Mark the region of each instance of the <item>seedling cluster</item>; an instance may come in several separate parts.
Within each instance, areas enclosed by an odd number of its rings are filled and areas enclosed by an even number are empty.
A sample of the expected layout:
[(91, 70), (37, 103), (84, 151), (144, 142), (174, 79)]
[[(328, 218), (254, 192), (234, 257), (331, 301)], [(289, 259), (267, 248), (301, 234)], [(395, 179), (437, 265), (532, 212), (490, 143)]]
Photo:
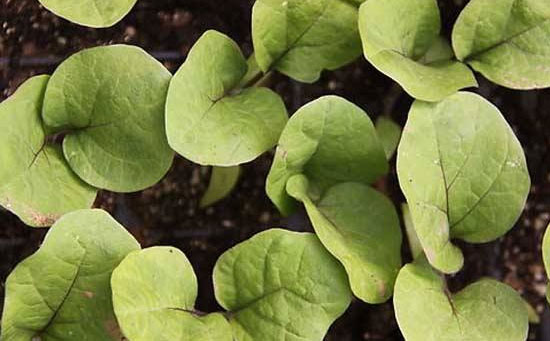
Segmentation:
[[(396, 318), (405, 340), (522, 341), (527, 339), (528, 317), (525, 301), (511, 287), (492, 279), (482, 279), (453, 294), (447, 289), (446, 276), (461, 271), (465, 258), (454, 240), (480, 244), (497, 239), (513, 227), (523, 209), (531, 183), (522, 146), (499, 110), (478, 94), (459, 90), (477, 86), (473, 69), (499, 85), (521, 90), (550, 87), (550, 4), (542, 1), (470, 0), (454, 25), (451, 41), (440, 35), (441, 23), (437, 0), (256, 0), (252, 15), (253, 54), (247, 60), (235, 42), (218, 31), (207, 31), (192, 47), (185, 62), (173, 76), (146, 52), (134, 46), (116, 45), (86, 49), (66, 59), (51, 76), (32, 77), (0, 106), (0, 118), (4, 123), (0, 143), (0, 204), (34, 227), (52, 226), (39, 250), (17, 266), (7, 280), (1, 340), (208, 340), (322, 340), (331, 324), (345, 312), (353, 297), (372, 305), (393, 299)], [(274, 160), (266, 182), (266, 193), (283, 215), (291, 215), (298, 205), (303, 205), (316, 233), (300, 233), (279, 229), (266, 230), (223, 253), (213, 271), (215, 297), (224, 311), (203, 313), (194, 308), (199, 283), (185, 254), (171, 247), (142, 248), (128, 232), (104, 211), (91, 209), (98, 189), (120, 192), (138, 191), (156, 184), (169, 170), (175, 152), (194, 163), (213, 167), (211, 184), (200, 205), (206, 206), (226, 196), (239, 178), (239, 165), (249, 162), (276, 146)], [(289, 118), (282, 97), (264, 86), (264, 78), (276, 71), (301, 82), (316, 82), (323, 70), (334, 70), (360, 57), (362, 47), (365, 58), (415, 98), (402, 133), (398, 125), (385, 116), (373, 123), (365, 111), (339, 96), (324, 96), (303, 106)], [(70, 20), (91, 26), (109, 26), (121, 18), (135, 1), (90, 1), (77, 8), (61, 0), (40, 0), (47, 8)], [(407, 202), (401, 208), (413, 261), (402, 267), (400, 218), (392, 202), (372, 185), (387, 173), (396, 148), (397, 178)], [(547, 235), (543, 245), (545, 265), (550, 268), (550, 240)], [(88, 11), (85, 6), (96, 6), (98, 15), (80, 19)]]

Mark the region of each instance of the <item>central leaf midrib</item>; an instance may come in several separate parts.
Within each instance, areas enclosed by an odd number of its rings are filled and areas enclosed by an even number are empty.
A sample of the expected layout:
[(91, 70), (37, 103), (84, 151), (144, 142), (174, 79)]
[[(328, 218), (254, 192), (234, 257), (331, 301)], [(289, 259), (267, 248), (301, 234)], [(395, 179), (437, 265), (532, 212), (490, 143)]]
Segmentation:
[(509, 37), (505, 38), (497, 43), (495, 43), (481, 50), (471, 54), (464, 58), (464, 62), (468, 62), (472, 61), (486, 53), (494, 49), (511, 42), (511, 41), (520, 36), (540, 27), (544, 25), (549, 22), (550, 22), (550, 18), (546, 18), (536, 24)]
[(78, 262), (77, 266), (77, 270), (64, 296), (53, 313), (51, 317), (47, 323), (44, 327), (37, 331), (37, 335), (39, 336), (43, 334), (48, 334), (48, 329), (52, 326), (60, 311), (70, 295), (76, 283), (79, 276), (81, 267), (84, 260), (86, 256), (87, 250), (83, 248), (81, 244), (76, 237), (74, 239), (84, 251)]
[[(286, 49), (282, 51), (280, 55), (273, 60), (266, 73), (276, 68), (279, 63), (290, 51), (294, 49), (300, 40), (316, 25), (325, 14), (331, 0), (327, 0), (324, 7), (319, 15), (313, 20), (311, 24), (307, 26), (303, 32), (299, 34), (297, 38), (293, 40), (289, 45), (287, 37), (287, 46)], [(285, 16), (287, 17), (285, 26), (287, 30), (287, 35), (288, 37), (288, 7), (285, 11)], [(344, 0), (336, 0), (338, 1), (347, 2)]]

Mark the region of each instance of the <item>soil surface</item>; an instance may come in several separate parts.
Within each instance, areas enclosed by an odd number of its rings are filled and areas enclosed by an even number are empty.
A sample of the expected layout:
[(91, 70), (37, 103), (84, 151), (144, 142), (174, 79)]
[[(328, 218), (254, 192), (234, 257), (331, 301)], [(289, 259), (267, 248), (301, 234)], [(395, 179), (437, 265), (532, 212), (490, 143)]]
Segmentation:
[[(52, 72), (61, 60), (83, 48), (116, 43), (135, 44), (152, 53), (173, 72), (180, 65), (192, 45), (206, 29), (215, 29), (230, 35), (241, 47), (247, 56), (251, 51), (250, 17), (253, 0), (141, 0), (123, 21), (109, 29), (90, 29), (77, 26), (55, 16), (40, 6), (37, 0), (0, 0), (0, 100), (6, 99), (24, 80), (33, 75)], [(197, 204), (209, 179), (209, 170), (177, 157), (169, 174), (157, 185), (142, 192), (131, 194), (100, 193), (95, 205), (106, 209), (128, 228), (145, 247), (155, 245), (172, 245), (184, 251), (194, 266), (200, 285), (197, 309), (209, 312), (219, 309), (213, 294), (211, 274), (216, 259), (227, 249), (269, 227), (282, 227), (303, 231), (312, 230), (303, 212), (288, 218), (282, 218), (266, 196), (264, 190), (265, 179), (271, 163), (272, 154), (268, 153), (255, 161), (246, 165), (237, 188), (229, 197), (207, 209), (199, 209)], [(534, 306), (543, 319), (541, 325), (531, 325), (530, 340), (548, 340), (550, 314), (544, 297), (546, 277), (542, 263), (540, 247), (543, 233), (550, 218), (550, 132), (546, 127), (550, 119), (550, 91), (512, 91), (492, 84), (477, 75), (481, 87), (475, 90), (499, 107), (515, 131), (525, 150), (532, 179), (532, 188), (525, 211), (515, 227), (505, 236), (494, 242), (480, 245), (461, 245), (467, 257), (463, 271), (450, 279), (451, 290), (459, 290), (475, 280), (487, 276), (502, 280), (516, 289)], [(355, 62), (334, 72), (325, 72), (319, 82), (311, 85), (298, 83), (280, 75), (273, 77), (269, 86), (283, 96), (290, 113), (321, 95), (336, 94), (345, 97), (366, 110), (373, 119), (382, 114), (387, 114), (403, 125), (412, 100), (388, 78), (379, 73), (362, 57)], [(379, 306), (355, 302), (331, 328), (325, 340), (403, 340), (396, 323), (391, 302)], [(0, 280), (2, 284), (15, 265), (38, 248), (47, 230), (27, 228), (12, 214), (0, 208)], [(444, 33), (449, 37), (452, 26), (465, 1), (440, 1)], [(395, 158), (390, 173), (381, 185), (398, 207), (403, 200), (395, 174)], [(404, 261), (410, 261), (406, 244), (403, 248)], [(3, 284), (0, 288), (0, 310), (3, 297)]]

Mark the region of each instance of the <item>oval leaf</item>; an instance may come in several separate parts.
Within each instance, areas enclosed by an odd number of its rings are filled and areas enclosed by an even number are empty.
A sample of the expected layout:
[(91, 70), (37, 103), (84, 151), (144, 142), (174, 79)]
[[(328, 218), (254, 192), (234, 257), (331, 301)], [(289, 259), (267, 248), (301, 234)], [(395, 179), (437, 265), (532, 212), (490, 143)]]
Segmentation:
[(287, 191), (296, 198), (304, 203), (317, 235), (323, 244), (345, 267), (353, 293), (362, 300), (369, 303), (381, 303), (385, 301), (392, 295), (395, 279), (401, 266), (401, 243), (402, 237), (398, 217), (394, 207), (390, 200), (380, 193), (368, 186), (357, 183), (344, 183), (336, 185), (327, 190), (321, 200), (314, 202), (308, 197), (308, 182), (304, 175), (296, 175), (289, 179), (287, 186)]
[(544, 88), (550, 86), (550, 45), (547, 40), (550, 35), (550, 5), (549, 1), (529, 0), (522, 1), (514, 0), (470, 0), (458, 18), (453, 29), (452, 38), (453, 46), (458, 59), (467, 63), (490, 80), (500, 85), (515, 89), (523, 89)]
[(139, 48), (125, 45), (116, 45), (93, 48), (81, 51), (70, 57), (59, 66), (51, 77), (46, 90), (42, 116), (50, 131), (67, 133), (63, 143), (64, 154), (72, 169), (86, 182), (96, 187), (118, 192), (131, 192), (141, 190), (155, 184), (165, 175), (172, 163), (173, 153), (167, 143), (164, 124), (164, 108), (166, 95), (171, 75), (161, 64)]
[(413, 97), (427, 101), (438, 101), (450, 95), (463, 88), (478, 86), (473, 74), (467, 66), (450, 58), (446, 59), (440, 58), (446, 55), (439, 36), (441, 26), (439, 10), (436, 0), (368, 0), (361, 5), (359, 15), (359, 28), (363, 45), (364, 54), (367, 60), (380, 71), (393, 79), (403, 87), (405, 91)]
[(186, 158), (201, 165), (232, 166), (251, 161), (274, 146), (288, 118), (285, 106), (281, 98), (268, 88), (248, 88), (241, 91), (237, 89), (239, 84), (247, 72), (247, 63), (238, 46), (230, 38), (216, 31), (207, 31), (196, 43), (190, 51), (186, 61), (175, 75), (170, 85), (166, 107), (168, 140), (173, 149)]
[(115, 270), (111, 278), (114, 310), (124, 335), (130, 341), (170, 340), (209, 341), (232, 341), (230, 325), (223, 315), (218, 313), (205, 316), (198, 316), (194, 311), (194, 306), (197, 295), (197, 279), (191, 265), (185, 255), (177, 249), (170, 247), (154, 247), (130, 253)]
[(416, 231), (430, 263), (444, 273), (454, 273), (462, 267), (463, 259), (462, 252), (449, 241), (454, 237), (473, 243), (481, 243), (493, 240), (505, 234), (514, 224), (522, 211), (530, 186), (530, 181), (524, 154), (519, 142), (498, 109), (481, 97), (472, 93), (458, 93), (438, 103), (415, 102), (412, 106), (398, 151), (397, 168), (400, 185), (407, 199)]
[(276, 229), (272, 229), (261, 233), (225, 252), (219, 259), (214, 269), (214, 287), (217, 300), (223, 307), (232, 312), (230, 320), (235, 339), (241, 341), (264, 340), (306, 340), (317, 341), (323, 339), (330, 325), (346, 310), (351, 300), (351, 295), (346, 274), (342, 267), (325, 249), (314, 235), (307, 233), (299, 233)]
[(293, 211), (296, 202), (286, 194), (286, 183), (291, 176), (298, 174), (304, 174), (310, 182), (310, 191), (315, 192), (315, 198), (319, 197), (326, 189), (340, 182), (356, 182), (369, 184), (387, 172), (388, 166), (384, 150), (371, 121), (364, 111), (350, 102), (342, 98), (334, 96), (325, 96), (307, 104), (301, 108), (291, 117), (280, 138), (273, 163), (267, 179), (266, 188), (267, 194), (283, 214), (288, 215)]
[(72, 22), (85, 26), (97, 28), (109, 27), (114, 25), (119, 21), (130, 11), (138, 0), (39, 0), (43, 6), (57, 15)]
[(80, 210), (65, 215), (51, 228), (39, 250), (19, 264), (9, 276), (6, 283), (6, 297), (2, 320), (1, 340), (120, 340), (121, 336), (113, 311), (111, 296), (110, 278), (113, 270), (129, 252), (139, 249), (139, 244), (128, 232), (105, 212), (100, 210)]
[(232, 167), (213, 167), (211, 173), (210, 183), (200, 202), (200, 207), (203, 208), (209, 206), (226, 197), (231, 192), (238, 182), (240, 171), (240, 166), (234, 166)]
[(509, 286), (491, 279), (483, 279), (454, 294), (449, 293), (444, 279), (437, 274), (427, 263), (423, 257), (414, 263), (406, 265), (400, 272), (395, 286), (394, 303), (395, 313), (400, 329), (407, 341), (435, 341), (446, 340), (469, 341), (485, 341), (489, 340), (508, 341), (523, 341), (527, 339), (528, 329), (528, 320), (525, 305), (521, 297)]
[(59, 148), (47, 142), (46, 136), (40, 114), (45, 90), (49, 76), (38, 76), (30, 79), (20, 86), (15, 94), (0, 104), (0, 116), (3, 126), (0, 138), (0, 202), (2, 206), (16, 214), (25, 224), (37, 227), (50, 226), (62, 215), (74, 210), (92, 207), (96, 194), (96, 190), (79, 179), (71, 170), (65, 160)]
[(261, 69), (265, 72), (276, 70), (298, 81), (312, 83), (319, 79), (321, 72), (325, 69), (334, 70), (356, 59), (361, 54), (361, 45), (357, 25), (357, 3), (346, 0), (259, 0), (254, 3), (252, 18), (252, 36), (256, 59)]

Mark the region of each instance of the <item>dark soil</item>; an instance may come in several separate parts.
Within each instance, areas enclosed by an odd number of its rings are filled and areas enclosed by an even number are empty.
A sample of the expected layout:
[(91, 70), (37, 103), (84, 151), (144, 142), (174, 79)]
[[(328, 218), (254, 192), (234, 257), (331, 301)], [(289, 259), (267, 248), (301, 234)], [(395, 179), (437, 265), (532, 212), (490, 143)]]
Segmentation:
[[(250, 19), (253, 0), (140, 0), (132, 12), (120, 23), (109, 29), (90, 29), (79, 27), (56, 17), (41, 7), (36, 0), (0, 0), (0, 100), (6, 98), (28, 77), (42, 73), (50, 73), (63, 58), (86, 47), (117, 43), (135, 44), (142, 47), (164, 62), (170, 70), (175, 71), (196, 39), (207, 29), (215, 29), (227, 34), (237, 41), (247, 55), (251, 52)], [(208, 180), (208, 170), (177, 157), (170, 172), (162, 182), (145, 191), (133, 194), (100, 193), (95, 205), (109, 211), (135, 235), (144, 247), (155, 245), (173, 245), (184, 251), (192, 263), (201, 283), (197, 307), (201, 311), (213, 311), (219, 309), (214, 299), (211, 277), (211, 271), (218, 256), (232, 246), (269, 227), (284, 227), (296, 230), (311, 230), (303, 212), (287, 219), (281, 217), (265, 195), (264, 185), (273, 155), (266, 155), (245, 166), (241, 181), (230, 197), (207, 209), (198, 209), (198, 202)], [(544, 230), (550, 219), (550, 132), (546, 127), (550, 117), (550, 91), (513, 91), (493, 85), (478, 75), (481, 87), (477, 90), (500, 108), (514, 129), (526, 152), (533, 185), (526, 209), (514, 229), (504, 237), (494, 242), (481, 245), (462, 245), (467, 259), (464, 270), (450, 280), (452, 289), (456, 291), (482, 276), (491, 276), (507, 283), (519, 291), (544, 317), (544, 329), (532, 324), (530, 340), (548, 340), (549, 315), (544, 297), (546, 277), (542, 263), (540, 246)], [(398, 87), (361, 58), (356, 62), (335, 72), (326, 72), (320, 81), (312, 85), (301, 84), (279, 75), (272, 79), (270, 86), (283, 97), (291, 113), (303, 104), (322, 95), (335, 94), (345, 97), (365, 109), (373, 117), (387, 113), (403, 125), (412, 100)], [(331, 328), (326, 340), (402, 340), (393, 313), (391, 302), (380, 305), (369, 305), (355, 301), (350, 308)], [(2, 283), (16, 264), (39, 247), (46, 230), (26, 228), (14, 215), (0, 209), (0, 279)], [(453, 23), (465, 1), (440, 1), (445, 32), (448, 36)], [(405, 199), (401, 196), (394, 169), (381, 185), (398, 206)], [(4, 288), (0, 285), (0, 297)], [(404, 254), (409, 255), (405, 245)]]

